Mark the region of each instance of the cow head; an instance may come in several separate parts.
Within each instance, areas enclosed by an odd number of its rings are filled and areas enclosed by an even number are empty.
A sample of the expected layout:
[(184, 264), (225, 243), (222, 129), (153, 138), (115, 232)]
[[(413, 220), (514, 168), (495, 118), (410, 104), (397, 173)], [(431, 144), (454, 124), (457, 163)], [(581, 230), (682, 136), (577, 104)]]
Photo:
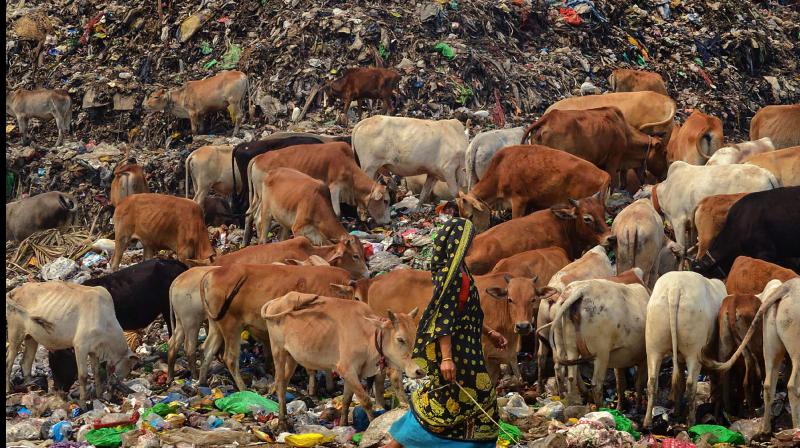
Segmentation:
[(412, 359), (411, 355), (415, 341), (417, 326), (414, 320), (419, 310), (415, 307), (409, 314), (394, 313), (390, 310), (387, 311), (388, 319), (377, 319), (367, 316), (367, 320), (374, 324), (382, 334), (381, 347), (383, 353), (391, 366), (398, 370), (402, 371), (410, 378), (421, 378), (426, 374)]
[(351, 300), (355, 299), (355, 294), (356, 282), (352, 279), (348, 284), (344, 284), (330, 283), (329, 285), (336, 296), (345, 299)]
[(151, 95), (144, 100), (143, 105), (145, 112), (163, 111), (167, 108), (169, 95), (167, 90), (163, 88), (158, 88), (160, 89), (155, 90)]
[(579, 200), (569, 199), (569, 205), (558, 205), (551, 207), (551, 211), (557, 219), (569, 221), (568, 237), (572, 240), (570, 245), (578, 254), (586, 247), (590, 247), (600, 244), (608, 245), (611, 232), (605, 222), (604, 204), (601, 200), (601, 194), (599, 192), (593, 196)]
[(109, 373), (114, 375), (121, 380), (127, 377), (133, 368), (137, 365), (140, 360), (137, 355), (136, 355), (128, 348), (126, 353), (117, 360), (109, 369)]
[(386, 186), (382, 185), (376, 181), (366, 199), (365, 204), (367, 210), (370, 216), (375, 220), (377, 224), (382, 226), (390, 224), (389, 201), (390, 203), (389, 193)]
[(338, 267), (347, 270), (355, 278), (369, 278), (369, 271), (366, 264), (363, 248), (360, 241), (356, 236), (348, 235), (337, 241), (333, 252), (327, 257), (326, 261), (332, 266)]
[(488, 229), (490, 224), (491, 209), (487, 204), (470, 193), (463, 194), (460, 190), (456, 201), (459, 211), (459, 216), (472, 221), (475, 227), (476, 232), (482, 232)]
[(525, 335), (529, 334), (534, 328), (532, 323), (538, 302), (551, 296), (556, 293), (555, 289), (550, 287), (540, 288), (534, 287), (538, 277), (531, 279), (519, 277), (513, 278), (507, 274), (504, 277), (507, 283), (507, 288), (495, 287), (486, 288), (486, 293), (500, 301), (504, 301), (509, 315), (505, 317), (514, 323), (514, 331), (516, 334)]

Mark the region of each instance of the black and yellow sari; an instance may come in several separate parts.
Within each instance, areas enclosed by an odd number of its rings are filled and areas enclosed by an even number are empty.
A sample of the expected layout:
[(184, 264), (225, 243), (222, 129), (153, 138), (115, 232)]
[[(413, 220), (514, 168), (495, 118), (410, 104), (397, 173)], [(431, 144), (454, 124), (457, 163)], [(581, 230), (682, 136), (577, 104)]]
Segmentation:
[[(469, 221), (461, 218), (453, 218), (445, 224), (436, 237), (431, 267), (434, 290), (433, 298), (421, 317), (412, 357), (427, 373), (430, 381), (412, 394), (411, 410), (421, 426), (434, 435), (455, 441), (474, 442), (495, 442), (498, 434), (496, 427), (483, 411), (476, 406), (476, 401), (492, 419), (497, 419), (496, 396), (492, 383), (485, 367), (481, 339), (483, 316), (478, 293), (473, 280), (463, 263), (467, 251), (474, 236), (473, 224)], [(444, 379), (440, 371), (442, 356), (437, 340), (447, 335), (451, 336), (452, 356), (456, 369), (456, 380), (461, 387)]]

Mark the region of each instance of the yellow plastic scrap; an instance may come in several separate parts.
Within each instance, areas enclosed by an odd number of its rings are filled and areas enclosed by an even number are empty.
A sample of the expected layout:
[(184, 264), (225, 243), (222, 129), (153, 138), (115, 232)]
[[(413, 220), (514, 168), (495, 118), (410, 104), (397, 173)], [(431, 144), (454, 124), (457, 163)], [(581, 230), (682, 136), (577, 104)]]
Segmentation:
[(206, 17), (203, 13), (199, 13), (189, 17), (181, 23), (180, 28), (180, 40), (182, 43), (188, 41), (202, 25), (206, 21)]
[(240, 333), (240, 337), (242, 341), (246, 341), (249, 338), (250, 334), (248, 330), (243, 330), (241, 334)]
[(286, 436), (285, 441), (288, 446), (310, 448), (320, 444), (328, 443), (334, 440), (336, 436), (325, 436), (321, 434), (313, 433), (307, 433), (305, 434), (298, 434)]
[(15, 128), (15, 125), (13, 124), (7, 124), (6, 129), (6, 134), (8, 134), (12, 132)]
[(268, 434), (261, 431), (254, 427), (253, 426), (252, 431), (256, 437), (260, 440), (264, 442), (273, 443), (274, 441)]
[(649, 55), (645, 48), (638, 42), (635, 38), (628, 34), (627, 37), (628, 42), (640, 50), (644, 59), (648, 59)]

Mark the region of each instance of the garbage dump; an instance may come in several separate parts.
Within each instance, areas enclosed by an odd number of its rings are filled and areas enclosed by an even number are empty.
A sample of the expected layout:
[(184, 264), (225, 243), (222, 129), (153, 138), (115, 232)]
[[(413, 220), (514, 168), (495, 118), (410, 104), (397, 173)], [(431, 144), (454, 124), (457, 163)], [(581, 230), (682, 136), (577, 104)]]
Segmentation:
[[(610, 91), (608, 77), (615, 68), (645, 69), (663, 75), (681, 121), (697, 107), (722, 119), (727, 140), (747, 141), (749, 119), (765, 104), (800, 104), (800, 12), (792, 2), (719, 0), (586, 1), (532, 0), (329, 1), (155, 2), (23, 0), (6, 4), (6, 89), (66, 89), (73, 103), (72, 127), (61, 146), (51, 147), (58, 133), (53, 122), (41, 120), (31, 123), (32, 143), (23, 146), (18, 122), (6, 116), (6, 202), (48, 191), (70, 192), (78, 200), (79, 221), (70, 226), (36, 232), (22, 241), (6, 241), (6, 292), (28, 282), (60, 280), (79, 284), (107, 273), (115, 247), (109, 190), (115, 166), (128, 153), (144, 168), (149, 191), (180, 196), (188, 195), (184, 161), (191, 152), (203, 145), (237, 145), (283, 131), (349, 136), (353, 128), (337, 124), (342, 102), (328, 94), (324, 85), (355, 65), (395, 68), (402, 78), (395, 96), (397, 116), (470, 121), (470, 136), (485, 130), (531, 124), (553, 102), (566, 97)], [(63, 394), (55, 391), (46, 348), (37, 348), (32, 376), (24, 380), (19, 357), (14, 363), (6, 399), (6, 442), (9, 446), (100, 447), (211, 446), (382, 446), (390, 426), (406, 412), (397, 392), (386, 392), (386, 405), (370, 422), (356, 398), (347, 426), (340, 426), (344, 383), (334, 371), (334, 389), (319, 388), (316, 396), (308, 396), (306, 370), (298, 369), (286, 394), (289, 428), (279, 428), (275, 382), (264, 362), (265, 348), (244, 333), (239, 365), (250, 390), (237, 391), (226, 365), (215, 358), (204, 386), (192, 379), (187, 361), (179, 356), (177, 379), (167, 384), (167, 323), (160, 317), (132, 341), (140, 362), (133, 372), (91, 403), (79, 403), (76, 384)], [(798, 446), (800, 431), (792, 428), (786, 388), (778, 392), (773, 403), (774, 433), (757, 435), (760, 420), (715, 418), (708, 395), (699, 407), (696, 426), (673, 425), (671, 400), (659, 400), (653, 430), (641, 429), (642, 409), (619, 410), (570, 403), (550, 386), (539, 396), (533, 387), (535, 354), (531, 344), (519, 356), (527, 386), (498, 388), (499, 446), (557, 447)], [(345, 217), (347, 232), (361, 239), (372, 278), (397, 269), (429, 269), (437, 232), (453, 213), (453, 205), (422, 205), (401, 187), (391, 208), (392, 224), (381, 229)], [(173, 87), (235, 68), (249, 74), (248, 110), (240, 135), (230, 136), (233, 126), (226, 110), (209, 116), (204, 134), (192, 136), (188, 122), (165, 113), (145, 113), (141, 102), (158, 87)], [(219, 254), (240, 250), (244, 232), (238, 221), (207, 229)], [(144, 260), (143, 248), (131, 246), (122, 254), (122, 268)], [(408, 395), (417, 385), (405, 379), (404, 392)], [(206, 341), (210, 330), (203, 327), (198, 342)], [(605, 400), (617, 399), (611, 391), (604, 391)], [(366, 115), (377, 114), (375, 103)]]

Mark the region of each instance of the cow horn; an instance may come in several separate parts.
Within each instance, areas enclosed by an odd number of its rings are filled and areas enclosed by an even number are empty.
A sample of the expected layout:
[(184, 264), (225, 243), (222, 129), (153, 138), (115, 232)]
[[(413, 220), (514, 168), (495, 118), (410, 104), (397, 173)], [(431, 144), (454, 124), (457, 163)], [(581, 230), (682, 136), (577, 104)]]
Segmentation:
[(397, 321), (397, 318), (395, 314), (391, 310), (387, 310), (387, 314), (389, 318), (393, 325), (396, 325)]
[(408, 313), (411, 318), (415, 318), (418, 313), (419, 310), (418, 307), (416, 307), (413, 309)]
[[(579, 203), (578, 200), (577, 200), (570, 198), (568, 200), (571, 205), (575, 207), (579, 207)], [(599, 195), (599, 192), (598, 193)]]
[(504, 274), (504, 280), (507, 282), (505, 283), (510, 283), (513, 277), (509, 274), (508, 273)]

